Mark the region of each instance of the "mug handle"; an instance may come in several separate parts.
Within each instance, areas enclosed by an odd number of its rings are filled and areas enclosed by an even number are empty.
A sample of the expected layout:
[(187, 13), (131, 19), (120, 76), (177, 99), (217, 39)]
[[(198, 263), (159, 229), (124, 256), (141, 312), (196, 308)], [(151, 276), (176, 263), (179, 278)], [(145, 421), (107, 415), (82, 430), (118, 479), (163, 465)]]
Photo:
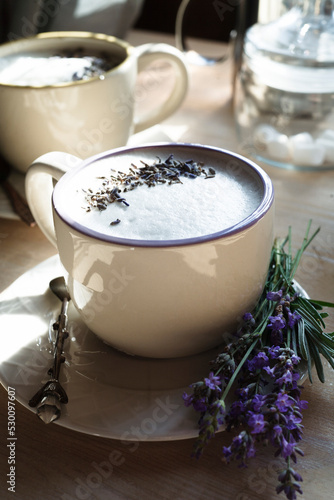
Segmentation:
[(25, 189), (27, 201), (30, 209), (38, 226), (51, 243), (57, 248), (57, 244), (53, 221), (52, 208), (52, 194), (54, 186), (54, 180), (57, 181), (70, 169), (82, 162), (82, 160), (68, 153), (56, 152), (52, 152), (43, 155), (34, 161), (27, 170), (25, 181)]
[[(193, 50), (188, 49), (184, 32), (183, 26), (184, 22), (184, 18), (188, 7), (191, 0), (182, 0), (180, 5), (177, 11), (175, 26), (175, 39), (176, 47), (185, 54), (190, 63), (201, 66), (208, 66), (213, 65), (218, 63), (222, 63), (229, 59), (233, 50), (233, 43), (236, 36), (235, 30), (232, 30), (230, 37), (230, 42), (227, 49), (226, 53), (221, 56), (217, 57), (208, 57), (201, 54)], [(243, 0), (240, 1), (243, 3)]]
[(155, 61), (159, 59), (162, 59), (170, 63), (174, 71), (175, 79), (174, 85), (170, 94), (163, 103), (153, 109), (153, 110), (134, 118), (134, 134), (159, 123), (173, 114), (181, 104), (185, 97), (188, 89), (189, 77), (184, 55), (177, 49), (169, 44), (161, 43), (148, 43), (135, 48), (138, 59), (138, 73), (142, 71)]

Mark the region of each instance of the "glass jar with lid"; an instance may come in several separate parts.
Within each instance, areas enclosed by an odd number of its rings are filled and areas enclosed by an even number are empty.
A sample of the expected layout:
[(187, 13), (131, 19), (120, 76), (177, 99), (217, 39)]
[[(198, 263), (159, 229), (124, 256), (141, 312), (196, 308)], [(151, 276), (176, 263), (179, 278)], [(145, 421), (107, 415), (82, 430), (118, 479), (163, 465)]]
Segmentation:
[(289, 0), (290, 7), (280, 18), (265, 24), (255, 24), (246, 31), (243, 47), (242, 61), (235, 84), (234, 99), (237, 126), (242, 152), (268, 164), (291, 169), (334, 169), (334, 0)]

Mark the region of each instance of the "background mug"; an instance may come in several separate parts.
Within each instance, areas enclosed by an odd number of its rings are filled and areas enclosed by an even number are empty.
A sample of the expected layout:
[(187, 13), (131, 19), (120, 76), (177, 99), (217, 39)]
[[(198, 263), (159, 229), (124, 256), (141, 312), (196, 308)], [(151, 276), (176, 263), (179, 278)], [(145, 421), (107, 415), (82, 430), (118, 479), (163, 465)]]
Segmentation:
[[(158, 144), (129, 148), (120, 148), (82, 161), (64, 153), (49, 153), (36, 160), (26, 174), (26, 193), (31, 210), (42, 231), (57, 248), (68, 277), (68, 284), (73, 302), (87, 326), (104, 341), (120, 350), (136, 355), (161, 358), (188, 356), (214, 347), (231, 338), (243, 314), (253, 308), (261, 293), (266, 279), (273, 240), (274, 198), (272, 182), (266, 173), (257, 165), (231, 152), (199, 145), (179, 144)], [(84, 214), (82, 197), (83, 179), (90, 186), (104, 177), (105, 169), (123, 170), (126, 164), (131, 172), (132, 164), (151, 163), (158, 158), (167, 159), (172, 152), (176, 159), (186, 162), (190, 158), (225, 174), (241, 187), (247, 179), (247, 192), (256, 194), (256, 201), (246, 216), (240, 216), (234, 224), (228, 223), (223, 229), (210, 234), (193, 237), (196, 220), (181, 192), (183, 207), (180, 214), (181, 219), (168, 223), (180, 226), (185, 218), (190, 224), (187, 237), (169, 239), (153, 240), (114, 236), (110, 219), (115, 217), (113, 209), (103, 211), (107, 218), (106, 224), (100, 227), (102, 212), (93, 212), (93, 226), (89, 226)], [(174, 190), (173, 186), (148, 187), (144, 185), (137, 190), (146, 189), (149, 197), (161, 189)], [(203, 180), (200, 184), (200, 193), (210, 185), (211, 180)], [(153, 210), (150, 226), (164, 209)], [(137, 209), (129, 199), (131, 214)], [(79, 211), (79, 221), (72, 209), (76, 206)], [(52, 178), (58, 181), (52, 193)], [(226, 203), (224, 195), (225, 183), (221, 193), (222, 200)], [(203, 204), (211, 204), (206, 194)], [(141, 205), (150, 206), (149, 198)], [(219, 217), (217, 227), (223, 227)], [(49, 205), (52, 196), (52, 211)]]
[[(29, 38), (17, 40), (0, 46), (0, 152), (11, 165), (24, 172), (35, 158), (50, 151), (65, 151), (84, 158), (109, 149), (125, 145), (130, 135), (160, 122), (172, 114), (181, 104), (186, 94), (188, 86), (188, 74), (182, 53), (177, 49), (167, 44), (147, 44), (134, 48), (126, 42), (109, 35), (80, 32), (48, 32)], [(1, 83), (1, 70), (6, 68), (6, 56), (20, 55), (26, 56), (32, 53), (41, 53), (56, 54), (62, 51), (75, 51), (79, 49), (94, 55), (106, 54), (118, 59), (119, 63), (101, 77), (97, 76), (88, 79), (48, 85), (41, 84), (27, 85), (20, 85), (14, 81), (10, 83)], [(135, 112), (135, 89), (138, 73), (158, 60), (171, 65), (175, 77), (170, 94), (163, 102), (155, 103), (137, 116)], [(141, 91), (149, 96), (150, 84)], [(155, 85), (159, 86), (163, 82), (155, 75)]]

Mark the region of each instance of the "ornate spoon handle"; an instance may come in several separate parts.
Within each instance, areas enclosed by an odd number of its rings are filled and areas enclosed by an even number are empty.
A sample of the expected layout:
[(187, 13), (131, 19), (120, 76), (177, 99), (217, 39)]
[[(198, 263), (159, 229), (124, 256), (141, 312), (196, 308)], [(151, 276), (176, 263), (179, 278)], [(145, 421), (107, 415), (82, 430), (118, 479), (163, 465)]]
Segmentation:
[(61, 403), (65, 404), (69, 401), (66, 393), (59, 381), (59, 376), (61, 364), (65, 361), (63, 350), (64, 342), (68, 336), (67, 326), (68, 318), (67, 313), (69, 301), (70, 300), (69, 296), (63, 296), (61, 311), (56, 322), (53, 325), (53, 329), (57, 331), (54, 355), (54, 361), (53, 366), (47, 371), (51, 378), (42, 388), (38, 390), (36, 394), (29, 400), (29, 406), (33, 407), (37, 407), (37, 415), (46, 423), (50, 423), (60, 417), (61, 411)]

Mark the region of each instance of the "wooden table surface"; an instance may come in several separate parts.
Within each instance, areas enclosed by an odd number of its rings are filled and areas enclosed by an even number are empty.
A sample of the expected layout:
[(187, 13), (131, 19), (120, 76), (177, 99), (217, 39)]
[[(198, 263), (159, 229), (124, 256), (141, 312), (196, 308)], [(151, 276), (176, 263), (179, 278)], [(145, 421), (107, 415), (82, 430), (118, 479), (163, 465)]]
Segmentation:
[[(4, 499), (31, 500), (82, 499), (141, 500), (186, 499), (266, 500), (276, 498), (275, 488), (279, 460), (273, 457), (273, 451), (270, 447), (260, 450), (247, 469), (240, 469), (234, 464), (226, 465), (220, 460), (222, 446), (230, 444), (230, 436), (223, 432), (216, 436), (199, 461), (190, 457), (193, 443), (192, 439), (166, 442), (141, 442), (132, 448), (119, 441), (82, 434), (53, 424), (45, 425), (31, 412), (19, 404), (16, 405), (16, 493), (8, 492), (6, 481), (9, 470), (7, 440), (7, 392), (0, 387), (0, 497)], [(295, 249), (300, 245), (308, 220), (313, 218), (314, 228), (321, 226), (321, 232), (308, 249), (299, 268), (297, 279), (312, 298), (330, 301), (334, 298), (334, 172), (292, 172), (261, 165), (273, 179), (276, 195), (276, 235), (285, 236), (290, 225), (293, 230)], [(183, 131), (180, 140), (217, 146), (240, 152), (235, 133), (231, 102), (231, 63), (207, 67), (190, 66), (190, 88), (182, 107), (163, 124)], [(299, 460), (298, 469), (303, 477), (304, 498), (308, 500), (328, 500), (334, 497), (334, 374), (325, 363), (326, 383), (322, 384), (314, 377), (313, 385), (306, 381), (303, 398), (309, 401), (309, 409), (304, 412), (304, 438), (302, 445), (305, 456)], [(0, 292), (23, 273), (54, 254), (55, 250), (42, 234), (38, 227), (30, 228), (20, 221), (2, 218), (0, 222)], [(123, 458), (111, 472), (94, 480), (95, 465), (108, 461), (115, 451)], [(151, 41), (175, 42), (171, 37), (133, 31), (128, 37), (135, 44)], [(333, 315), (327, 322), (330, 332), (334, 329)]]

